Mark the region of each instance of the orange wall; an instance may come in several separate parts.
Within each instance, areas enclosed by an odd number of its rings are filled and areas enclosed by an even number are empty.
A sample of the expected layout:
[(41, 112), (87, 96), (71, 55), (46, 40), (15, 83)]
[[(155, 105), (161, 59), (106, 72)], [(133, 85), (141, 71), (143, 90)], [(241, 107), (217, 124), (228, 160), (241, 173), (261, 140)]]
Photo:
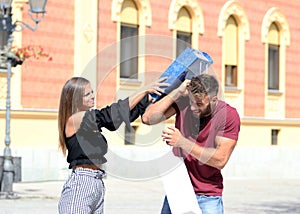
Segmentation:
[[(45, 52), (49, 52), (53, 58), (52, 62), (45, 59), (36, 60), (31, 58), (22, 65), (22, 107), (27, 108), (58, 109), (58, 106), (60, 91), (65, 81), (73, 75), (74, 55), (74, 1), (61, 1), (53, 0), (48, 2), (46, 8), (47, 14), (44, 20), (40, 23), (36, 33), (26, 29), (23, 32), (23, 46), (30, 45), (41, 45), (45, 50)], [(32, 23), (27, 13), (23, 12), (23, 20), (28, 23)], [(24, 5), (24, 11), (27, 11), (28, 5)]]
[[(57, 109), (58, 99), (62, 84), (73, 74), (74, 36), (74, 1), (68, 1), (64, 2), (56, 0), (48, 1), (47, 8), (48, 14), (35, 33), (28, 30), (23, 31), (23, 45), (31, 44), (42, 45), (54, 57), (52, 62), (28, 60), (22, 67), (22, 105), (26, 108), (44, 108)], [(244, 115), (252, 117), (264, 117), (264, 109), (265, 71), (264, 46), (261, 41), (261, 26), (265, 13), (272, 7), (277, 7), (285, 16), (289, 24), (291, 36), (291, 45), (287, 47), (286, 74), (286, 118), (300, 118), (300, 112), (299, 108), (300, 102), (300, 74), (299, 70), (300, 64), (299, 58), (300, 52), (299, 48), (300, 40), (299, 22), (300, 18), (300, 4), (299, 0), (283, 1), (274, 0), (266, 1), (255, 1), (241, 0), (240, 3), (248, 17), (250, 29), (250, 40), (245, 42), (245, 98)], [(111, 102), (114, 98), (116, 90), (116, 49), (116, 23), (111, 21), (111, 1), (99, 0), (98, 47), (98, 69), (97, 73), (98, 83), (97, 91), (98, 107)], [(227, 0), (204, 0), (198, 2), (203, 12), (205, 27), (204, 35), (199, 35), (199, 50), (209, 53), (214, 60), (213, 69), (221, 79), (221, 60), (222, 40), (217, 34), (220, 11)], [(168, 29), (168, 11), (170, 7), (171, 0), (161, 1), (151, 0), (152, 18), (152, 25), (146, 28), (146, 34), (161, 35), (165, 37), (172, 37), (172, 31)], [(157, 72), (165, 70), (172, 60), (155, 56), (146, 57), (147, 82), (155, 78), (153, 71)], [(154, 48), (161, 48), (162, 53), (170, 51), (171, 47), (163, 44), (159, 45), (148, 40), (146, 46), (146, 51)], [(27, 14), (24, 12), (24, 20), (29, 22)]]
[(98, 59), (97, 82), (98, 82), (97, 89), (98, 93), (97, 94), (97, 107), (101, 107), (105, 105), (109, 104), (114, 100), (116, 89), (116, 69), (115, 69), (117, 57), (116, 54), (116, 23), (111, 21), (111, 1), (100, 0), (98, 6), (99, 16), (98, 23), (99, 21), (98, 30)]

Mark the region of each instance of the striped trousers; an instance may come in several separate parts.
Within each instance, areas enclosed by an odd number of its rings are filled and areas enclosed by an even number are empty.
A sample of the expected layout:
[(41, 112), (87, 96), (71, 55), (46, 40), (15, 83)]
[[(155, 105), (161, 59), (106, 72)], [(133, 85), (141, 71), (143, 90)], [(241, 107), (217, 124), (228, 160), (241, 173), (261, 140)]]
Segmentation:
[(73, 170), (71, 175), (64, 185), (63, 188), (58, 206), (59, 214), (102, 214), (104, 206), (104, 199), (105, 187), (102, 178), (106, 173), (102, 170), (95, 170), (83, 168), (77, 168)]

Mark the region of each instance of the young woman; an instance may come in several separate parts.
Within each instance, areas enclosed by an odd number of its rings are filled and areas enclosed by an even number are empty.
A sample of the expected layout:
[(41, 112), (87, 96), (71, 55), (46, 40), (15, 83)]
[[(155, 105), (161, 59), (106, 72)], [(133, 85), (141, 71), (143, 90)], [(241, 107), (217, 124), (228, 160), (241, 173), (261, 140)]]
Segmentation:
[(107, 152), (107, 141), (101, 132), (101, 128), (106, 128), (111, 131), (118, 129), (121, 124), (125, 121), (126, 127), (130, 127), (130, 122), (135, 120), (138, 117), (143, 114), (149, 103), (149, 94), (153, 93), (161, 95), (162, 90), (158, 87), (166, 86), (162, 79), (146, 87), (135, 94), (123, 100), (121, 100), (101, 109), (93, 109), (95, 96), (90, 83), (87, 79), (80, 77), (73, 77), (66, 82), (62, 90), (60, 99), (58, 120), (59, 136), (59, 146), (65, 156), (67, 152), (67, 161), (69, 164), (69, 168), (73, 170), (71, 175), (63, 187), (58, 207), (60, 214), (81, 213), (87, 214), (96, 213), (103, 213), (103, 208), (105, 187), (102, 178), (106, 173), (101, 169), (101, 165), (107, 161), (104, 156)]

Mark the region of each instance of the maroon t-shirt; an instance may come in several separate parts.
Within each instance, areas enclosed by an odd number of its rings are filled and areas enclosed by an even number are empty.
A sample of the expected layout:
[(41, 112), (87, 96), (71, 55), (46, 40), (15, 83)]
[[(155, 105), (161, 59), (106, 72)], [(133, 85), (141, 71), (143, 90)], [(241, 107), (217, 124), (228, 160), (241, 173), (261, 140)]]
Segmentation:
[[(240, 127), (240, 118), (235, 108), (222, 101), (218, 101), (217, 106), (212, 116), (207, 117), (200, 120), (195, 118), (192, 113), (189, 105), (185, 105), (177, 108), (176, 121), (175, 125), (181, 132), (183, 136), (199, 145), (203, 147), (215, 147), (215, 136), (221, 136), (232, 139), (237, 140)], [(223, 186), (223, 178), (220, 170), (218, 169), (202, 163), (197, 159), (186, 153), (177, 147), (173, 147), (173, 153), (178, 156), (185, 156), (184, 161), (188, 171), (195, 193), (199, 195), (218, 196), (222, 196)], [(196, 135), (195, 132), (195, 125), (196, 127)]]

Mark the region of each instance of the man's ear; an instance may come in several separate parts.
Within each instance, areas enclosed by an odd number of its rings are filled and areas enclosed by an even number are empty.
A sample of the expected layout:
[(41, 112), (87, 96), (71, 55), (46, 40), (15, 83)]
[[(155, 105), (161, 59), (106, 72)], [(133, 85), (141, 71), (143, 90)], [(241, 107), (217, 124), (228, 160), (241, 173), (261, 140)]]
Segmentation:
[(212, 97), (211, 101), (214, 102), (215, 102), (219, 99), (217, 98), (219, 97), (216, 96)]

